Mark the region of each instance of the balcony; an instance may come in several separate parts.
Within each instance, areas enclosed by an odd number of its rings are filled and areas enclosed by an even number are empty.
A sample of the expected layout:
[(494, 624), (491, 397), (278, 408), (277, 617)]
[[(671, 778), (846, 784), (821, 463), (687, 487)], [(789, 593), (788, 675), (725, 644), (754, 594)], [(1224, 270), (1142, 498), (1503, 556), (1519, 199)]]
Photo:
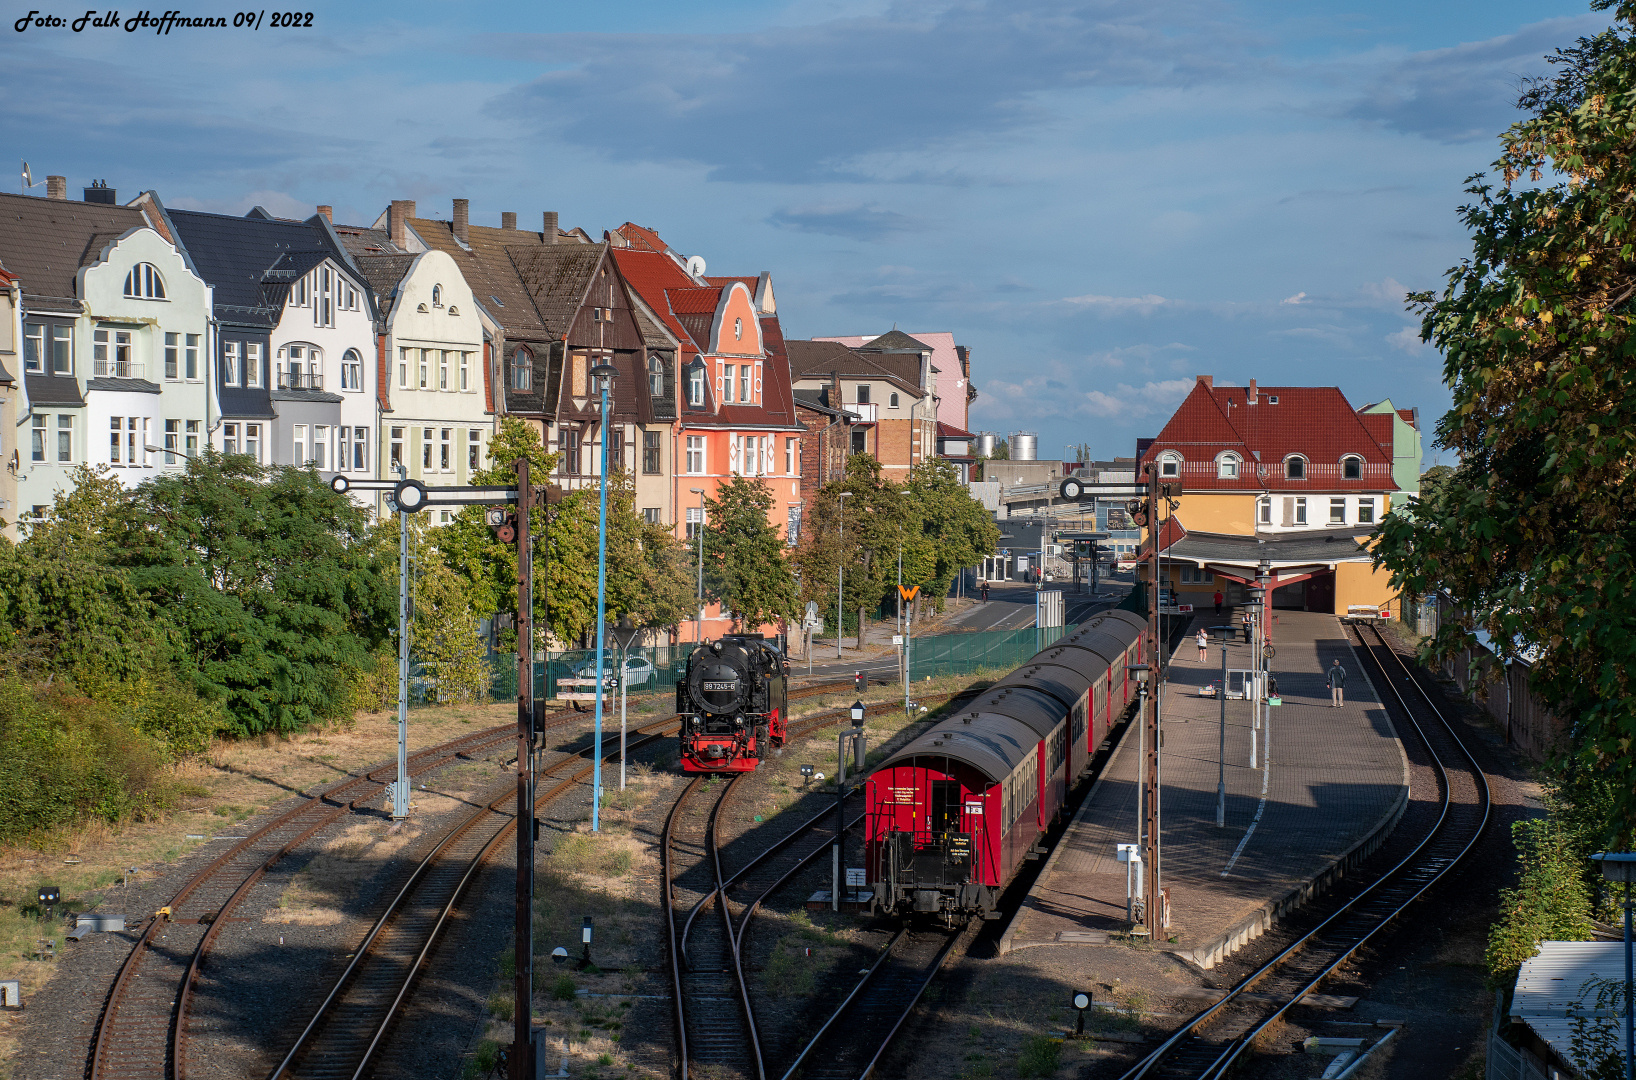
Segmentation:
[(323, 375), (319, 372), (312, 372), (290, 371), (280, 369), (277, 374), (277, 390), (323, 390)]
[(878, 404), (869, 402), (857, 402), (844, 405), (844, 410), (857, 414), (861, 423), (875, 423), (878, 419)]
[(138, 362), (119, 360), (95, 360), (94, 365), (94, 377), (103, 378), (115, 378), (138, 379), (144, 378), (144, 365)]

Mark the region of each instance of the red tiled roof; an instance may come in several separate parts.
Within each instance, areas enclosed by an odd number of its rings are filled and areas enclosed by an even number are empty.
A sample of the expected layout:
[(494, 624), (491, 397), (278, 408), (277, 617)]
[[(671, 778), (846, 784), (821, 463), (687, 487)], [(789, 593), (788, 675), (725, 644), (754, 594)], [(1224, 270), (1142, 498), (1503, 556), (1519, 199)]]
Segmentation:
[(669, 249), (655, 231), (627, 222), (615, 231), (625, 239), (633, 250), (663, 253)]
[(1398, 416), (1412, 427), (1416, 425), (1416, 419), (1414, 409), (1397, 409)]
[(16, 280), (16, 276), (6, 271), (3, 266), (0, 266), (0, 280), (8, 284), (14, 283)]
[[(1241, 490), (1286, 489), (1393, 491), (1390, 414), (1359, 415), (1337, 387), (1259, 387), (1255, 405), (1248, 402), (1246, 388), (1209, 385), (1201, 379), (1151, 444), (1142, 449), (1141, 462), (1151, 462), (1163, 451), (1173, 451), (1183, 458), (1182, 479), (1184, 488)], [(1218, 477), (1217, 456), (1230, 449), (1244, 461), (1237, 478)], [(1293, 454), (1307, 458), (1306, 479), (1285, 479), (1284, 461)], [(1362, 459), (1362, 477), (1345, 480), (1341, 460), (1349, 455)]]
[[(1169, 516), (1164, 519), (1159, 531), (1159, 536), (1161, 543), (1160, 552), (1168, 550), (1177, 543), (1186, 538), (1187, 530), (1175, 516)], [(1152, 544), (1152, 530), (1148, 529), (1148, 538), (1142, 543), (1137, 559), (1145, 558), (1151, 550)]]
[(938, 420), (937, 431), (938, 436), (944, 438), (967, 439), (976, 439), (975, 434)]
[(694, 288), (694, 283), (670, 257), (659, 251), (614, 248), (611, 253), (624, 279), (644, 300), (681, 344), (684, 364), (688, 355), (700, 351), (687, 330), (677, 318), (666, 296), (667, 290)]
[(705, 281), (711, 285), (719, 287), (730, 285), (734, 283), (741, 283), (745, 285), (753, 298), (759, 285), (759, 277), (752, 276), (748, 277), (724, 277), (706, 276)]
[(704, 314), (713, 316), (720, 302), (723, 287), (719, 286), (701, 287), (669, 288), (664, 291), (672, 309), (678, 316)]

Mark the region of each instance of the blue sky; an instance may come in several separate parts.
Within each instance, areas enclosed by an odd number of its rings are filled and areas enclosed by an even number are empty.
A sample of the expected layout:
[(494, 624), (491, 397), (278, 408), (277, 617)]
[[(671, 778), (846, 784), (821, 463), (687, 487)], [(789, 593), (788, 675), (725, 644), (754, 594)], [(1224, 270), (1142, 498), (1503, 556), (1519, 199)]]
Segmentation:
[(974, 428), (1039, 431), (1042, 455), (1081, 441), (1103, 456), (1130, 453), (1136, 437), (1154, 434), (1200, 372), (1227, 383), (1338, 384), (1357, 406), (1387, 396), (1434, 419), (1447, 405), (1439, 357), (1421, 345), (1402, 293), (1436, 286), (1467, 247), (1457, 216), (1464, 179), (1493, 160), (1521, 78), (1545, 71), (1542, 55), (1608, 23), (1581, 0), (1381, 0), (1292, 4), (1284, 0), (985, 0), (540, 4), (370, 3), (316, 6), (313, 29), (147, 32), (10, 29), (30, 5), (7, 4), (0, 61), (14, 89), (0, 124), (11, 157), (69, 177), (71, 191), (98, 177), (127, 194), (152, 187), (169, 205), (240, 213), (255, 204), (301, 216), (328, 202), (341, 222), (371, 222), (391, 198), (416, 198), (424, 215), (447, 217), (452, 197), (470, 198), (474, 222), (496, 225), (504, 209), (535, 229), (545, 209), (597, 235), (629, 219), (658, 229), (678, 251), (705, 256), (712, 273), (773, 273), (786, 333), (795, 337), (947, 329), (974, 349)]

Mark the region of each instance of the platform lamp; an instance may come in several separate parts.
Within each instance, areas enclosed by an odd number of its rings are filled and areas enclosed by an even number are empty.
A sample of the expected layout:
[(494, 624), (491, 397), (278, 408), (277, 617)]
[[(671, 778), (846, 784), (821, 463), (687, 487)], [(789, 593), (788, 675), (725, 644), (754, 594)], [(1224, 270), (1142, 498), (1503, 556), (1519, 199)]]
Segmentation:
[(1624, 994), (1624, 1074), (1627, 1080), (1633, 1080), (1633, 1065), (1636, 1061), (1636, 1018), (1636, 1011), (1633, 1006), (1633, 966), (1632, 921), (1632, 884), (1636, 879), (1636, 852), (1599, 852), (1590, 857), (1599, 863), (1604, 879), (1613, 882), (1621, 882), (1625, 885), (1624, 912), (1624, 945), (1625, 967)]
[(608, 424), (609, 398), (611, 386), (619, 371), (609, 363), (601, 363), (591, 368), (589, 374), (599, 384), (600, 393), (601, 452), (600, 458), (597, 608), (597, 643), (595, 727), (593, 756), (592, 833), (599, 831), (599, 805), (602, 791), (600, 771), (604, 704), (603, 682), (606, 665), (606, 619), (605, 614), (608, 514), (608, 446), (610, 434)]
[(837, 795), (834, 841), (832, 848), (832, 910), (838, 911), (843, 880), (842, 869), (842, 855), (844, 843), (844, 805), (846, 794), (846, 754), (848, 740), (853, 740), (857, 771), (862, 771), (866, 755), (863, 726), (866, 709), (861, 700), (855, 700), (849, 711), (852, 729), (838, 734), (838, 767), (836, 791)]
[[(1134, 721), (1138, 731), (1138, 794), (1137, 847), (1144, 861), (1144, 874), (1152, 873), (1157, 883), (1157, 835), (1148, 835), (1150, 843), (1144, 843), (1144, 835), (1149, 816), (1148, 809), (1149, 800), (1158, 798), (1156, 791), (1150, 792), (1148, 787), (1149, 771), (1148, 767), (1149, 749), (1147, 745), (1147, 715), (1151, 667), (1146, 664), (1126, 665), (1127, 679), (1134, 678), (1137, 684), (1138, 710)], [(1150, 906), (1158, 900), (1156, 895), (1147, 899)]]

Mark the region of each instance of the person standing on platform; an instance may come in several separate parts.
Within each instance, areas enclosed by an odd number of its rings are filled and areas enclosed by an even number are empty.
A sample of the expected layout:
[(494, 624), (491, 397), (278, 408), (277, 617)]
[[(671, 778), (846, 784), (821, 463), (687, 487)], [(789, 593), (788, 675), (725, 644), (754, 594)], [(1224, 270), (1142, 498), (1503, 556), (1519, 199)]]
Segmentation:
[(1208, 639), (1206, 631), (1203, 627), (1198, 632), (1196, 640), (1199, 652), (1199, 662), (1202, 664), (1207, 661), (1207, 653)]
[(1340, 663), (1339, 659), (1335, 659), (1327, 675), (1327, 680), (1332, 696), (1332, 707), (1341, 707), (1344, 703), (1344, 685), (1346, 678), (1346, 670)]
[(1219, 617), (1221, 615), (1224, 598), (1221, 592), (1218, 589), (1214, 594), (1214, 614)]
[(1250, 609), (1246, 608), (1241, 615), (1241, 620), (1245, 643), (1250, 645), (1252, 637), (1252, 615)]

